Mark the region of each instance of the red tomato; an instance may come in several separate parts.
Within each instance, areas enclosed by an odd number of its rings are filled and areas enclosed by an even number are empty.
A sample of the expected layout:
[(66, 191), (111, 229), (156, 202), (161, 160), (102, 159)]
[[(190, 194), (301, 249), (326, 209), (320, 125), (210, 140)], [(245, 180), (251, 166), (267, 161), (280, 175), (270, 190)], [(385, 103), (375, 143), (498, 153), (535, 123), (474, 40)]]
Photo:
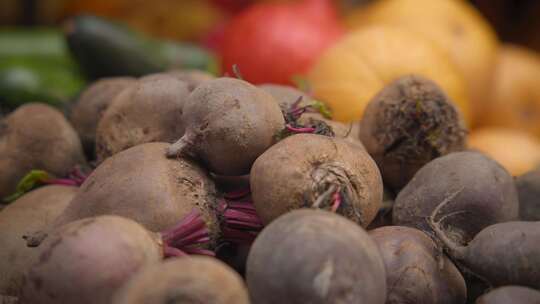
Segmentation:
[(343, 30), (337, 19), (333, 6), (326, 0), (308, 0), (298, 4), (257, 4), (250, 7), (233, 18), (225, 30), (222, 48), (222, 65), (224, 71), (232, 75), (232, 65), (237, 65), (244, 79), (253, 83), (274, 83), (291, 84), (292, 77), (306, 73), (318, 56), (342, 34)]

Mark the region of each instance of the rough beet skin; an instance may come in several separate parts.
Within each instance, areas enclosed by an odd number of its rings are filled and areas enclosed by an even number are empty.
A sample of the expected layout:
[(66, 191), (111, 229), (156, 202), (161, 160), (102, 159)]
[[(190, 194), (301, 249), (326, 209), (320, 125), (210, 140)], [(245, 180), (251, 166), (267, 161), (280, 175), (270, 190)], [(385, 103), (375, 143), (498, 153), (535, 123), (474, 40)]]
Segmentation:
[(463, 119), (455, 106), (439, 86), (430, 80), (419, 76), (406, 76), (396, 80), (385, 87), (370, 101), (363, 115), (360, 128), (360, 139), (379, 167), (385, 183), (393, 189), (398, 190), (405, 186), (418, 170), (424, 165), (433, 159), (450, 153), (464, 149), (466, 132)]

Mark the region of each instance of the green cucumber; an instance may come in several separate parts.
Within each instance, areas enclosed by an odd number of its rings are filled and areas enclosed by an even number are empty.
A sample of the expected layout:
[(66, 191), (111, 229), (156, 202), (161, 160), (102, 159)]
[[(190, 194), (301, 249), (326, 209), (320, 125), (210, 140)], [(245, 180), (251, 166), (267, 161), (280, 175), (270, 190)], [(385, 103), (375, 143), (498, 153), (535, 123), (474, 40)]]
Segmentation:
[(42, 56), (19, 56), (21, 57), (0, 58), (0, 106), (7, 108), (14, 108), (24, 103), (37, 101), (47, 103), (54, 106), (61, 107), (71, 100), (85, 85), (85, 81), (80, 74), (76, 66), (69, 64), (66, 60), (61, 58), (44, 60)]
[(68, 45), (73, 56), (87, 75), (92, 78), (115, 76), (139, 76), (171, 69), (197, 69), (214, 72), (217, 66), (214, 55), (207, 50), (191, 44), (178, 43), (171, 41), (154, 39), (130, 29), (124, 25), (93, 16), (78, 16), (69, 21), (65, 27), (65, 33)]

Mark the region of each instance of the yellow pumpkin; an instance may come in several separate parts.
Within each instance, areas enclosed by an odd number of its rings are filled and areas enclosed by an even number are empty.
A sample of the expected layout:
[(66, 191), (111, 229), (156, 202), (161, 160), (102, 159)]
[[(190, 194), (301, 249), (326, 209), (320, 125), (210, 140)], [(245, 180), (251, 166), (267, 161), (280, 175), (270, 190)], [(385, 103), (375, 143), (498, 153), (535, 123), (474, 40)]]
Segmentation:
[(349, 15), (347, 21), (349, 27), (356, 29), (375, 24), (385, 24), (408, 29), (431, 40), (447, 52), (462, 74), (466, 82), (468, 91), (475, 116), (482, 115), (486, 96), (490, 89), (490, 84), (499, 44), (495, 33), (488, 23), (476, 9), (468, 1), (450, 0), (379, 0), (364, 8), (360, 8)]
[(431, 79), (441, 87), (456, 105), (463, 115), (466, 122), (470, 122), (470, 116), (469, 103), (463, 79), (446, 53), (430, 41), (409, 31), (389, 26), (375, 26), (364, 28), (348, 34), (325, 52), (315, 64), (308, 76), (308, 80), (315, 97), (324, 102), (331, 108), (334, 119), (345, 122), (359, 120), (368, 102), (376, 94), (387, 84), (404, 75), (416, 74)]
[(532, 51), (521, 47), (509, 45), (505, 45), (501, 50), (496, 68), (492, 90), (485, 114), (479, 122), (483, 125), (494, 125), (507, 127), (524, 130), (536, 135), (540, 137), (540, 56)]
[(487, 127), (478, 129), (472, 131), (468, 138), (468, 144), (469, 148), (480, 151), (488, 155), (497, 161), (510, 172), (513, 176), (517, 176), (535, 168), (540, 164), (540, 142), (533, 136), (523, 131), (497, 127)]

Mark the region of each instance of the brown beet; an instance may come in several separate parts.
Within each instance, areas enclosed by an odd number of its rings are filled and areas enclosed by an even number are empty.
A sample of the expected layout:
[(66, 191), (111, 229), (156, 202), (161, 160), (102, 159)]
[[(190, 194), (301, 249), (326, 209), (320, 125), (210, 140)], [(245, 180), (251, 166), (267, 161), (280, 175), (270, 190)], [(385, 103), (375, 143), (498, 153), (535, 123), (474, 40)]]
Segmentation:
[(476, 304), (536, 304), (540, 303), (540, 291), (525, 287), (517, 286), (503, 286), (495, 289), (489, 292), (478, 299), (477, 298)]
[(445, 231), (451, 238), (459, 243), (465, 243), (469, 241), (482, 229), (493, 224), (514, 220), (518, 218), (518, 199), (513, 179), (507, 171), (496, 162), (484, 155), (477, 152), (457, 152), (435, 159), (420, 169), (411, 181), (397, 196), (393, 210), (393, 224), (418, 228), (427, 232), (432, 232), (426, 220), (440, 203), (444, 201), (451, 201), (451, 204), (446, 204), (439, 214), (444, 219), (442, 223)]
[(108, 159), (95, 169), (82, 185), (80, 191), (59, 219), (58, 224), (64, 224), (75, 220), (93, 216), (109, 214), (123, 216), (137, 221), (150, 230), (155, 232), (160, 231), (174, 224), (187, 215), (195, 208), (200, 211), (210, 230), (215, 239), (219, 233), (218, 223), (215, 213), (216, 204), (215, 197), (216, 193), (214, 184), (205, 171), (196, 164), (184, 159), (172, 160), (165, 157), (164, 152), (168, 145), (164, 143), (148, 143), (133, 147)]
[(45, 104), (31, 103), (22, 106), (0, 121), (0, 198), (14, 193), (19, 180), (27, 174), (30, 170), (37, 169), (46, 171), (51, 174), (60, 177), (64, 177), (77, 165), (85, 163), (82, 147), (76, 132), (62, 114), (57, 110)]
[(429, 221), (437, 237), (442, 241), (450, 257), (459, 262), (471, 272), (493, 286), (516, 285), (528, 286), (534, 288), (540, 288), (540, 242), (540, 222), (509, 222), (494, 224), (483, 229), (465, 246), (457, 243), (448, 237), (446, 232), (441, 228), (440, 221), (437, 215), (439, 209), (435, 209)]
[(405, 186), (419, 169), (434, 158), (464, 149), (466, 133), (463, 120), (457, 109), (438, 85), (431, 81), (419, 76), (406, 76), (396, 80), (385, 87), (370, 101), (363, 115), (360, 128), (360, 139), (379, 167), (385, 183), (393, 189), (398, 190)]
[(252, 303), (285, 303), (294, 304), (313, 303), (359, 303), (384, 304), (386, 297), (386, 281), (384, 265), (376, 245), (364, 230), (353, 222), (329, 212), (317, 210), (295, 210), (280, 217), (265, 228), (254, 242), (248, 258), (247, 271), (247, 283)]
[(96, 133), (96, 150), (98, 162), (102, 162), (106, 158), (124, 150), (139, 144), (151, 142), (173, 142), (185, 133), (180, 119), (183, 107), (189, 93), (187, 85), (171, 76), (163, 73), (152, 77), (142, 78), (115, 97), (113, 101), (104, 113), (102, 118), (99, 122)]
[(396, 226), (387, 226), (370, 231), (369, 235), (377, 244), (385, 265), (388, 291), (386, 304), (414, 303), (419, 304), (464, 304), (467, 298), (467, 291), (464, 279), (454, 264), (445, 256), (441, 254), (433, 240), (421, 231), (413, 228)]
[(135, 83), (135, 78), (127, 77), (112, 77), (110, 78), (104, 78), (96, 81), (87, 87), (81, 94), (71, 111), (70, 120), (78, 133), (85, 150), (90, 155), (94, 155), (96, 131), (98, 123), (104, 112), (112, 102), (115, 97), (123, 90), (129, 86)]
[(331, 210), (343, 215), (365, 227), (373, 220), (381, 204), (383, 191), (382, 181), (378, 169), (373, 161), (361, 146), (349, 142), (343, 139), (311, 134), (299, 134), (288, 137), (273, 146), (260, 156), (254, 164), (251, 171), (250, 181), (255, 208), (263, 223), (267, 224), (279, 216), (291, 210), (301, 208), (317, 208)]
[(37, 260), (37, 251), (26, 246), (23, 236), (38, 230), (47, 229), (55, 221), (78, 191), (78, 187), (50, 185), (39, 188), (28, 193), (13, 202), (0, 212), (0, 294), (5, 295), (16, 296), (20, 288), (22, 281), (24, 269), (30, 264)]
[(539, 201), (540, 193), (540, 169), (536, 169), (520, 176), (516, 178), (516, 185), (518, 193), (519, 198), (520, 210), (520, 219), (528, 221), (540, 221), (540, 199)]
[(31, 265), (26, 275), (21, 294), (21, 303), (25, 304), (100, 303), (109, 303), (115, 290), (121, 286), (130, 276), (143, 267), (158, 262), (163, 256), (163, 249), (159, 234), (149, 232), (142, 226), (131, 220), (116, 216), (103, 216), (79, 220), (68, 224), (53, 231), (38, 248), (39, 259)]
[(240, 276), (224, 264), (218, 260), (206, 257), (192, 257), (190, 258), (173, 259), (146, 268), (131, 278), (117, 293), (112, 303), (117, 304), (168, 304), (172, 303), (195, 304), (201, 303), (224, 304), (248, 304), (249, 300), (246, 288)]
[(182, 120), (186, 127), (184, 136), (168, 148), (167, 154), (170, 158), (180, 155), (187, 155), (200, 161), (213, 173), (224, 175), (240, 175), (248, 173), (255, 159), (267, 149), (275, 143), (276, 137), (284, 127), (284, 119), (279, 107), (271, 95), (260, 89), (244, 81), (231, 78), (216, 78), (216, 79), (205, 82), (195, 89), (187, 100), (183, 111)]

